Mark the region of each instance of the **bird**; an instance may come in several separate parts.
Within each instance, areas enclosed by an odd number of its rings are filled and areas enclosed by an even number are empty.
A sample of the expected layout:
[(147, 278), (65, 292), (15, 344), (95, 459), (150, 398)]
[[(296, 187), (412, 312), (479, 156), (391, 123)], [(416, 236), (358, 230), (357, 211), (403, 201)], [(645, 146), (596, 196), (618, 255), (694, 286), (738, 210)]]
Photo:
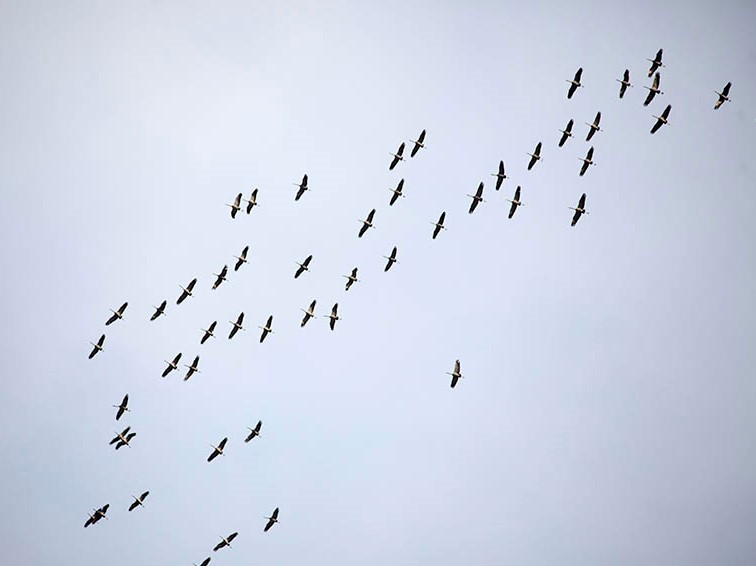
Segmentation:
[(194, 373), (200, 373), (200, 370), (198, 368), (198, 364), (201, 356), (197, 355), (191, 365), (185, 365), (188, 369), (183, 381), (187, 381)]
[(238, 532), (234, 532), (226, 537), (221, 537), (221, 541), (214, 547), (213, 551), (216, 551), (226, 546), (231, 547), (231, 542), (238, 536)]
[(338, 315), (338, 303), (335, 303), (332, 308), (331, 314), (329, 316), (329, 325), (332, 332), (335, 328), (335, 324), (340, 318)]
[(445, 372), (452, 377), (451, 386), (452, 389), (456, 386), (457, 382), (460, 378), (465, 377), (461, 374), (460, 363), (460, 359), (455, 360), (454, 368), (453, 372)]
[(467, 196), (473, 198), (468, 213), (472, 214), (477, 207), (480, 202), (484, 202), (482, 196), (484, 188), (484, 183), (480, 182), (475, 195), (468, 194)]
[(293, 184), (299, 188), (295, 196), (295, 201), (298, 201), (302, 196), (309, 188), (308, 185), (308, 175), (305, 173), (300, 184), (295, 183)]
[(671, 105), (667, 105), (667, 106), (662, 113), (661, 116), (652, 116), (657, 119), (656, 123), (651, 127), (650, 133), (653, 134), (658, 131), (661, 126), (668, 124), (668, 117), (671, 110)]
[(234, 256), (237, 261), (234, 267), (234, 271), (238, 271), (240, 267), (244, 264), (248, 262), (247, 257), (248, 252), (249, 248), (249, 245), (246, 245), (239, 256)]
[(442, 229), (446, 229), (444, 222), (446, 213), (444, 210), (439, 217), (438, 222), (431, 222), (435, 227), (432, 235), (432, 239), (436, 239), (436, 238)]
[(648, 77), (651, 77), (654, 73), (659, 67), (663, 66), (662, 61), (663, 49), (659, 49), (654, 59), (646, 59), (652, 63), (648, 72)]
[(715, 110), (720, 108), (724, 102), (730, 101), (729, 93), (732, 83), (728, 82), (725, 86), (721, 93), (716, 91), (715, 92), (719, 97), (715, 104), (714, 108)]
[(168, 364), (166, 368), (162, 373), (162, 377), (165, 378), (170, 372), (178, 369), (178, 363), (181, 358), (182, 354), (181, 352), (176, 355), (172, 361), (163, 360)]
[[(211, 557), (207, 557), (199, 566), (208, 566), (211, 560)], [(197, 564), (193, 562), (193, 566), (197, 566)]]
[(394, 246), (390, 255), (391, 256), (383, 256), (384, 258), (388, 260), (386, 265), (384, 269), (384, 272), (386, 272), (391, 268), (394, 263), (397, 263), (396, 257), (397, 255), (397, 246)]
[(582, 72), (583, 70), (581, 66), (576, 72), (573, 79), (567, 81), (570, 85), (567, 95), (567, 99), (571, 99), (578, 87), (582, 87), (581, 80)]
[(237, 318), (236, 322), (232, 321), (228, 321), (232, 324), (232, 328), (228, 336), (228, 340), (232, 339), (239, 330), (244, 330), (242, 325), (244, 317), (244, 312), (240, 312)]
[(496, 183), (495, 190), (499, 190), (501, 186), (503, 181), (507, 178), (505, 171), (505, 163), (501, 159), (498, 168), (498, 172), (490, 175), (497, 177)]
[(651, 87), (645, 86), (643, 87), (649, 90), (647, 97), (644, 102), (644, 106), (648, 106), (657, 94), (665, 94), (659, 89), (660, 81), (660, 73), (657, 72), (654, 77), (654, 79)]
[(574, 123), (574, 119), (570, 119), (565, 129), (563, 130), (559, 130), (562, 134), (559, 143), (559, 147), (562, 147), (568, 138), (572, 137), (572, 128)]
[(154, 321), (155, 320), (160, 316), (165, 314), (165, 309), (167, 305), (167, 300), (163, 300), (161, 304), (157, 307), (152, 307), (156, 309), (155, 310), (154, 314), (151, 316), (150, 321)]
[(234, 200), (233, 204), (227, 204), (225, 205), (231, 207), (231, 211), (230, 211), (232, 219), (234, 219), (237, 213), (241, 208), (242, 193), (238, 193)]
[(601, 113), (599, 110), (596, 115), (592, 124), (586, 123), (590, 128), (585, 141), (590, 141), (594, 134), (598, 131), (602, 131), (599, 126), (601, 118)]
[(193, 289), (197, 282), (197, 278), (195, 278), (185, 287), (181, 286), (182, 290), (181, 294), (177, 300), (177, 304), (181, 304), (187, 297), (192, 296)]
[(369, 228), (374, 228), (373, 220), (375, 215), (376, 209), (372, 209), (368, 214), (365, 220), (359, 220), (363, 223), (358, 233), (358, 237), (361, 238)]
[(84, 527), (86, 528), (90, 525), (97, 523), (100, 519), (104, 518), (107, 519), (106, 514), (110, 504), (106, 504), (101, 507), (93, 510), (95, 514), (88, 514), (89, 516), (88, 520), (85, 522)]
[(258, 203), (257, 202), (257, 198), (258, 190), (256, 187), (252, 192), (249, 200), (244, 200), (247, 204), (246, 213), (250, 214), (252, 210)]
[(303, 272), (309, 271), (309, 265), (313, 257), (311, 253), (302, 263), (295, 262), (299, 267), (295, 273), (293, 278), (297, 279)]
[(621, 84), (619, 94), (619, 98), (622, 99), (624, 95), (627, 88), (634, 86), (630, 82), (630, 76), (629, 69), (625, 69), (622, 79), (614, 79)]
[(317, 301), (313, 300), (307, 310), (301, 309), (305, 314), (301, 322), (301, 327), (304, 327), (307, 322), (308, 322), (310, 318), (315, 318), (314, 311)]
[(222, 284), (222, 282), (226, 280), (227, 275), (228, 271), (228, 266), (225, 264), (220, 273), (214, 274), (216, 277), (216, 279), (212, 286), (213, 290)]
[(511, 219), (516, 211), (517, 207), (524, 205), (520, 200), (521, 187), (517, 186), (514, 196), (512, 200), (507, 199), (511, 204), (510, 210), (508, 216), (509, 219)]
[(206, 329), (202, 329), (203, 333), (204, 333), (202, 338), (201, 339), (200, 343), (203, 344), (211, 337), (214, 337), (214, 331), (217, 324), (217, 321), (213, 321), (210, 326)]
[(535, 163), (541, 159), (542, 159), (540, 154), (542, 146), (542, 142), (538, 142), (538, 143), (533, 154), (529, 153), (527, 154), (531, 157), (527, 169), (531, 170)]
[(404, 160), (403, 153), (405, 146), (404, 141), (399, 147), (396, 154), (392, 153), (390, 154), (394, 157), (388, 169), (392, 171), (399, 162)]
[(118, 409), (116, 416), (116, 421), (118, 421), (124, 413), (130, 411), (128, 407), (129, 396), (127, 393), (123, 398), (123, 399), (119, 405), (114, 405), (113, 407)]
[(583, 163), (580, 172), (580, 176), (584, 175), (590, 165), (594, 165), (595, 164), (592, 159), (594, 151), (594, 147), (593, 146), (589, 148), (585, 158), (579, 158)]
[(97, 343), (89, 342), (93, 347), (90, 354), (89, 354), (88, 358), (91, 359), (99, 352), (103, 350), (103, 346), (105, 339), (105, 334), (102, 334)]
[(588, 214), (588, 211), (585, 210), (585, 205), (586, 195), (587, 194), (583, 193), (579, 200), (577, 208), (568, 207), (575, 212), (572, 219), (571, 226), (575, 226), (578, 221), (583, 213)]
[(228, 440), (225, 436), (221, 441), (217, 447), (212, 445), (213, 451), (207, 459), (207, 462), (210, 462), (219, 455), (224, 455), (223, 451), (226, 444)]
[(128, 306), (128, 302), (124, 302), (119, 309), (115, 310), (111, 309), (109, 310), (113, 313), (111, 317), (106, 321), (105, 325), (107, 326), (111, 324), (117, 320), (123, 319), (123, 314)]
[(146, 491), (138, 497), (132, 496), (134, 502), (129, 506), (128, 511), (130, 512), (140, 506), (144, 506), (144, 501), (149, 494), (149, 491)]
[(260, 419), (255, 426), (256, 427), (252, 428), (247, 427), (250, 432), (248, 436), (247, 436), (243, 442), (248, 443), (256, 437), (260, 436), (260, 432), (262, 424), (262, 422)]
[(136, 436), (136, 432), (129, 432), (132, 427), (128, 426), (120, 433), (116, 433), (116, 436), (110, 441), (110, 445), (116, 444), (115, 449), (117, 450), (121, 447), (125, 445), (130, 447), (130, 441)]
[(391, 207), (400, 196), (404, 197), (403, 191), (404, 179), (402, 178), (395, 189), (388, 189), (393, 193), (391, 197), (389, 203)]
[(275, 508), (271, 516), (269, 517), (264, 517), (269, 520), (268, 521), (264, 528), (264, 532), (267, 532), (273, 525), (274, 524), (278, 522), (279, 507)]
[(416, 155), (420, 148), (425, 148), (424, 141), (426, 135), (426, 131), (424, 128), (417, 140), (410, 140), (414, 145), (411, 151), (410, 157), (414, 157)]
[(346, 287), (345, 285), (345, 290), (348, 291), (354, 282), (358, 282), (359, 280), (357, 277), (358, 268), (356, 266), (351, 272), (351, 274), (347, 276), (348, 275), (343, 275), (343, 277), (347, 278)]
[(273, 319), (273, 315), (270, 315), (267, 320), (265, 326), (258, 326), (262, 331), (260, 338), (260, 342), (261, 344), (269, 333), (273, 333), (272, 326)]

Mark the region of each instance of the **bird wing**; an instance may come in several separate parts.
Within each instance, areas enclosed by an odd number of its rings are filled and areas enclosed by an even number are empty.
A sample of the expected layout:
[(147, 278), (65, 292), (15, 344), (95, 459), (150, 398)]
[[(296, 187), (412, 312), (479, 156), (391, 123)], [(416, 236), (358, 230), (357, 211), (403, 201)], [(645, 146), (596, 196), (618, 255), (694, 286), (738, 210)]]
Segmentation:
[(423, 129), (417, 141), (422, 144), (424, 141), (426, 135), (426, 131), (427, 130)]
[(477, 199), (473, 198), (473, 199), (468, 212), (471, 213), (475, 210), (479, 201)]
[(227, 541), (230, 543), (231, 542), (238, 536), (238, 532), (234, 532), (227, 537)]
[(571, 86), (569, 88), (567, 96), (568, 99), (572, 99), (571, 98), (576, 90), (578, 88), (576, 84), (572, 83), (571, 82)]
[(169, 364), (166, 368), (162, 373), (162, 377), (167, 377), (168, 374), (172, 371), (173, 367)]
[(626, 69), (624, 72), (623, 77), (623, 81), (625, 82), (629, 82), (630, 80), (630, 76), (629, 69)]
[(372, 223), (373, 219), (376, 212), (376, 209), (372, 209), (369, 213), (366, 220), (368, 221), (366, 222)]
[(368, 225), (364, 223), (363, 223), (358, 233), (358, 237), (362, 237), (367, 230), (368, 229)]
[(516, 202), (513, 202), (510, 207), (508, 218), (510, 218), (511, 219), (516, 211), (517, 207), (518, 206)]
[(663, 119), (657, 119), (656, 123), (652, 126), (650, 133), (653, 134), (657, 131), (659, 130), (663, 123)]
[(260, 430), (261, 430), (262, 422), (263, 421), (259, 420), (254, 429), (255, 432), (259, 434)]
[[(210, 456), (208, 457), (207, 461), (210, 462), (220, 453), (218, 451), (214, 449)], [(219, 549), (218, 548), (217, 546), (215, 550)]]
[(357, 276), (358, 268), (355, 267), (351, 272), (351, 276), (352, 278), (356, 278)]
[(193, 289), (197, 282), (197, 278), (194, 278), (189, 284), (186, 289), (187, 291), (191, 293), (193, 290)]
[(570, 119), (564, 132), (571, 133), (572, 128), (574, 123), (574, 119)]
[(619, 93), (619, 97), (621, 98), (623, 97), (627, 87), (627, 84), (623, 83), (621, 83), (620, 91)]
[(580, 67), (576, 72), (574, 77), (574, 81), (579, 83), (580, 82), (583, 70), (582, 66), (581, 68)]
[(460, 362), (459, 360), (455, 360), (454, 369), (454, 373), (460, 373), (460, 369), (461, 367)]
[(182, 356), (182, 354), (181, 352), (177, 354), (174, 359), (173, 362), (174, 365), (178, 364)]
[(250, 434), (246, 437), (244, 441), (245, 443), (249, 443), (255, 436), (255, 434), (254, 432), (250, 432)]
[(266, 532), (272, 527), (275, 522), (271, 518), (267, 523), (264, 528), (264, 532)]
[(197, 366), (200, 360), (200, 356), (198, 355), (197, 355), (194, 360), (191, 366), (190, 366), (195, 372), (197, 368)]
[(106, 321), (105, 325), (107, 326), (111, 324), (118, 319), (118, 315), (114, 314)]
[(316, 304), (317, 301), (315, 300), (314, 299), (310, 305), (310, 311), (314, 311)]
[(227, 437), (224, 437), (218, 446), (218, 449), (219, 447), (222, 451), (224, 449), (228, 439)]
[(305, 188), (307, 187), (300, 187), (297, 192), (295, 197), (295, 201), (298, 201), (307, 189)]
[(653, 85), (652, 85), (654, 90), (658, 90), (659, 89), (660, 81), (660, 74), (661, 73), (657, 72), (654, 77), (653, 81)]
[(399, 161), (400, 160), (398, 157), (394, 156), (389, 168), (391, 170), (393, 170)]
[(538, 142), (537, 147), (536, 145), (535, 155), (539, 157), (540, 157), (540, 154), (542, 146), (542, 142)]
[(118, 310), (117, 312), (122, 316), (128, 306), (128, 302), (124, 302)]
[(580, 171), (580, 176), (583, 176), (587, 170), (589, 166), (589, 162), (584, 160)]
[(202, 566), (208, 566), (212, 558), (208, 557), (199, 565)]
[(664, 111), (663, 110), (662, 116), (665, 120), (668, 119), (669, 114), (671, 110), (671, 105), (667, 105), (667, 106)]
[(313, 257), (313, 255), (310, 255), (304, 260), (303, 265), (306, 267), (308, 267)]
[(513, 200), (518, 201), (520, 200), (521, 188), (519, 185), (516, 189), (515, 193), (514, 198)]
[(484, 188), (484, 183), (482, 182), (481, 181), (477, 189), (476, 194), (477, 199), (481, 199), (482, 197), (483, 192)]
[(442, 212), (440, 216), (437, 224), (441, 226), (443, 226), (445, 219), (446, 211)]
[(568, 138), (569, 137), (567, 133), (563, 133), (561, 137), (558, 145), (560, 146), (558, 147), (562, 147)]
[(592, 160), (593, 155), (594, 151), (594, 147), (590, 147), (586, 155), (586, 160)]
[(139, 506), (139, 502), (136, 500), (129, 506), (128, 511), (130, 511), (130, 512), (137, 508)]
[(585, 208), (586, 197), (586, 193), (583, 193), (579, 199), (578, 208), (583, 209)]
[(402, 178), (399, 182), (396, 188), (396, 192), (401, 193), (403, 189), (404, 182), (404, 178)]
[(392, 195), (390, 199), (390, 206), (391, 206), (395, 203), (399, 196), (399, 193), (395, 192), (392, 191)]
[(296, 271), (294, 275), (294, 277), (295, 279), (299, 277), (305, 270), (305, 267), (304, 267), (300, 265)]
[(405, 148), (405, 144), (406, 143), (402, 142), (398, 149), (397, 154), (398, 156), (402, 156)]
[(216, 545), (213, 549), (214, 552), (217, 551), (222, 548), (226, 545), (225, 541), (222, 541)]
[(594, 120), (594, 127), (598, 128), (599, 125), (601, 120), (601, 113), (602, 112), (598, 111), (596, 116)]
[(228, 270), (228, 266), (226, 265), (225, 264), (222, 270), (221, 269), (220, 277), (224, 278), (227, 276)]
[(527, 168), (529, 170), (531, 170), (535, 163), (536, 163), (538, 159), (539, 158), (534, 155), (532, 155)]
[(301, 185), (306, 188), (308, 184), (308, 175), (306, 174), (304, 174)]
[(334, 330), (335, 326), (336, 320), (335, 318), (331, 317), (329, 321), (329, 326), (331, 330)]
[(575, 226), (575, 225), (578, 221), (582, 213), (580, 210), (576, 210), (574, 214), (572, 219), (571, 226)]
[(276, 519), (278, 518), (279, 512), (279, 507), (275, 508), (272, 514), (271, 518)]
[(454, 388), (457, 383), (459, 378), (457, 375), (453, 375), (452, 378), (451, 384), (451, 388)]
[(269, 330), (272, 326), (273, 318), (273, 315), (270, 315), (267, 320), (266, 326)]
[(240, 313), (237, 318), (236, 324), (239, 326), (241, 326), (243, 322), (244, 316), (244, 312), (240, 312)]
[(208, 329), (208, 330), (211, 334), (214, 330), (217, 324), (217, 321), (213, 321), (213, 322)]
[(333, 317), (337, 316), (338, 304), (339, 303), (335, 303), (332, 308), (331, 315)]
[(649, 90), (649, 92), (644, 102), (644, 106), (648, 106), (653, 99), (657, 93), (653, 90)]
[(730, 83), (729, 81), (725, 86), (722, 92), (722, 96), (723, 94), (726, 98), (727, 97), (729, 96), (729, 92), (732, 85), (731, 81)]
[(140, 500), (143, 501), (144, 501), (149, 494), (150, 493), (149, 491), (145, 491), (140, 497)]
[(238, 193), (234, 201), (234, 208), (239, 208), (241, 203), (242, 197), (243, 197), (242, 193)]

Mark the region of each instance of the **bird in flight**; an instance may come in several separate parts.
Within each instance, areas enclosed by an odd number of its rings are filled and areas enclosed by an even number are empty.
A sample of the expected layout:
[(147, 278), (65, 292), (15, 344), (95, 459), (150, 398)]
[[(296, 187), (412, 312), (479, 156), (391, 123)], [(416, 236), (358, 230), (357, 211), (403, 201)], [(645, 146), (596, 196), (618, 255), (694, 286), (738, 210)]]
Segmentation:
[(247, 427), (250, 432), (248, 436), (247, 436), (243, 442), (248, 443), (256, 437), (260, 436), (260, 432), (262, 424), (262, 422), (260, 419), (254, 428)]
[(217, 321), (213, 321), (211, 325), (206, 329), (201, 329), (204, 333), (200, 343), (203, 344), (211, 337), (214, 337), (214, 331), (217, 324)]
[(393, 193), (391, 197), (389, 203), (391, 207), (400, 196), (404, 197), (403, 191), (404, 179), (402, 178), (395, 189), (388, 189)]
[(671, 110), (671, 105), (667, 105), (667, 106), (664, 110), (660, 116), (652, 116), (658, 119), (651, 129), (649, 133), (653, 134), (658, 131), (661, 126), (668, 124), (668, 117)]
[(424, 141), (426, 135), (426, 131), (424, 128), (417, 140), (410, 140), (414, 145), (411, 151), (410, 157), (414, 157), (416, 155), (420, 148), (425, 148)]
[(729, 94), (730, 89), (733, 83), (728, 82), (725, 86), (721, 93), (716, 91), (714, 92), (718, 95), (718, 99), (715, 104), (714, 109), (719, 109), (725, 102), (730, 101)]
[(586, 194), (584, 192), (579, 200), (578, 206), (576, 208), (568, 207), (575, 211), (571, 224), (571, 226), (575, 226), (582, 214), (589, 214), (585, 209)]
[(567, 99), (571, 99), (578, 87), (582, 87), (581, 80), (583, 70), (581, 66), (576, 72), (573, 79), (567, 81), (570, 85), (567, 95)]
[(460, 378), (464, 377), (461, 372), (460, 360), (455, 360), (453, 372), (445, 372), (452, 377), (451, 384), (451, 388), (454, 388)]
[(197, 278), (195, 278), (185, 287), (181, 286), (182, 292), (177, 300), (177, 304), (181, 304), (187, 297), (192, 296), (193, 289), (197, 282)]
[(399, 162), (404, 160), (403, 153), (405, 146), (404, 141), (399, 147), (397, 153), (391, 153), (393, 159), (389, 167), (392, 171)]
[(279, 508), (275, 508), (271, 516), (269, 517), (265, 517), (268, 521), (264, 528), (264, 532), (267, 532), (274, 524), (278, 522)]
[(300, 184), (295, 183), (293, 184), (299, 188), (295, 196), (295, 201), (298, 201), (307, 190), (309, 189), (308, 184), (308, 176), (309, 175), (305, 174)]
[(98, 352), (102, 351), (105, 339), (105, 334), (102, 334), (97, 343), (89, 342), (93, 347), (88, 357), (91, 360)]
[(236, 215), (241, 208), (242, 193), (238, 193), (234, 200), (232, 204), (227, 204), (225, 205), (231, 207), (231, 211), (230, 211), (232, 219), (234, 219)]
[(629, 69), (625, 69), (622, 79), (614, 79), (621, 83), (619, 94), (619, 98), (622, 99), (625, 93), (627, 88), (634, 86), (630, 82), (630, 76)]
[(390, 255), (391, 256), (383, 256), (386, 260), (387, 258), (387, 263), (384, 269), (384, 272), (386, 272), (391, 268), (394, 263), (398, 263), (396, 258), (397, 254), (397, 246), (394, 246)]
[(445, 217), (446, 213), (447, 212), (443, 211), (440, 216), (437, 222), (431, 222), (435, 227), (432, 235), (432, 239), (436, 239), (436, 238), (442, 229), (447, 229), (444, 225)]
[(124, 302), (119, 309), (115, 310), (110, 309), (113, 314), (106, 322), (105, 325), (107, 326), (111, 324), (117, 320), (121, 320), (123, 318), (123, 314), (128, 306), (128, 302)]
[(149, 491), (146, 491), (138, 497), (132, 496), (134, 502), (129, 506), (128, 511), (130, 512), (140, 506), (144, 506), (144, 501), (149, 494)]
[(523, 204), (520, 199), (521, 189), (519, 185), (515, 192), (513, 200), (506, 199), (512, 204), (509, 211), (508, 218), (511, 219), (516, 211), (518, 206), (522, 206)]
[(155, 320), (160, 316), (165, 314), (165, 309), (167, 305), (167, 300), (163, 300), (161, 304), (157, 307), (152, 307), (156, 309), (155, 310), (155, 311), (152, 316), (151, 315), (150, 321), (154, 321)]
[(238, 536), (238, 532), (234, 532), (226, 537), (221, 537), (221, 541), (214, 547), (213, 551), (218, 551), (218, 550), (227, 546), (231, 549), (231, 542)]
[(301, 309), (305, 314), (301, 322), (301, 327), (304, 327), (310, 318), (315, 318), (314, 311), (317, 301), (314, 299), (307, 310)]
[(127, 393), (123, 398), (123, 399), (119, 405), (114, 405), (113, 407), (118, 409), (116, 416), (117, 422), (125, 412), (130, 411), (128, 407), (129, 396)]
[(217, 447), (212, 445), (213, 451), (207, 459), (207, 462), (210, 462), (214, 459), (219, 455), (224, 455), (223, 451), (227, 442), (227, 437), (224, 437), (221, 441)]
[(567, 139), (573, 136), (572, 132), (572, 128), (574, 123), (574, 119), (570, 119), (565, 129), (563, 130), (559, 130), (562, 134), (559, 143), (559, 147), (563, 146)]

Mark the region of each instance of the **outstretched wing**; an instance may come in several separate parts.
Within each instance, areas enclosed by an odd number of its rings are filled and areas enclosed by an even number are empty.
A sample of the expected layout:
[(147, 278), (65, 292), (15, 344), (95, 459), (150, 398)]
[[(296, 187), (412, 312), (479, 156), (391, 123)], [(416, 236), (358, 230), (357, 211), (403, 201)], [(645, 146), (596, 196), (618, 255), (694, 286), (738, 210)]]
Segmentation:
[(227, 541), (230, 543), (231, 542), (238, 536), (238, 532), (234, 532), (227, 537)]

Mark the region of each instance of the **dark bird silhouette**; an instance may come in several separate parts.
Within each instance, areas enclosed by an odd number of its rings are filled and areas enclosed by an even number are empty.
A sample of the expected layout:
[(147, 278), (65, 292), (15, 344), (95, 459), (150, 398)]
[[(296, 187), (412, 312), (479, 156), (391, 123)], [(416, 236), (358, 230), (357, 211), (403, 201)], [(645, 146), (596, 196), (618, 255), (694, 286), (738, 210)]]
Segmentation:
[(397, 153), (391, 153), (393, 159), (390, 165), (389, 169), (392, 171), (399, 162), (404, 160), (403, 153), (405, 146), (404, 141), (399, 147)]
[(583, 193), (579, 200), (577, 208), (568, 207), (575, 212), (572, 219), (571, 226), (575, 226), (582, 214), (589, 214), (585, 209), (586, 194)]
[(117, 320), (121, 320), (123, 318), (123, 314), (128, 306), (128, 302), (124, 302), (118, 310), (109, 309), (113, 313), (111, 317), (106, 321), (105, 325), (107, 326), (111, 324)]
[(499, 190), (501, 186), (503, 181), (507, 178), (505, 171), (505, 163), (501, 159), (498, 168), (498, 172), (490, 175), (497, 177), (495, 188), (495, 190)]
[(657, 119), (656, 123), (651, 127), (650, 133), (653, 134), (658, 131), (661, 126), (668, 124), (668, 117), (671, 110), (671, 105), (667, 105), (667, 106), (662, 113), (661, 116), (652, 116)]
[(648, 106), (657, 94), (663, 95), (664, 93), (659, 89), (660, 81), (660, 73), (657, 72), (655, 76), (651, 87), (645, 86), (643, 87), (649, 90), (647, 97), (644, 102), (644, 106)]
[(567, 95), (567, 99), (571, 99), (578, 87), (582, 87), (581, 80), (583, 70), (581, 66), (576, 72), (573, 79), (567, 81), (570, 85)]
[(313, 256), (310, 255), (301, 263), (296, 262), (299, 267), (298, 268), (294, 275), (295, 280), (304, 272), (309, 270), (309, 265), (312, 260)]
[(373, 220), (375, 215), (376, 209), (372, 209), (368, 214), (365, 220), (360, 220), (362, 225), (358, 233), (358, 237), (362, 237), (369, 228), (374, 228)]
[[(224, 455), (223, 451), (228, 440), (225, 436), (221, 441), (217, 447), (212, 445), (213, 451), (207, 459), (207, 462), (211, 462), (214, 459), (219, 455)], [(217, 551), (217, 546), (216, 549)]]
[(105, 334), (102, 334), (97, 343), (89, 342), (93, 347), (88, 357), (91, 360), (98, 352), (102, 351), (105, 339)]
[(359, 280), (357, 277), (358, 268), (356, 266), (351, 272), (351, 274), (347, 276), (348, 275), (343, 275), (343, 277), (347, 278), (346, 287), (345, 285), (345, 290), (348, 291), (354, 282), (358, 282)]
[(442, 229), (447, 229), (444, 225), (445, 217), (446, 214), (444, 210), (440, 216), (437, 222), (432, 223), (435, 227), (432, 235), (432, 239), (436, 239), (436, 238)]
[(586, 123), (590, 128), (585, 141), (590, 141), (595, 133), (602, 130), (599, 126), (601, 119), (601, 112), (599, 111), (596, 115), (592, 124)]
[(517, 207), (524, 204), (520, 201), (521, 187), (517, 186), (514, 196), (512, 200), (507, 199), (511, 204), (508, 216), (509, 219), (511, 219), (516, 211)]
[(246, 213), (250, 214), (252, 210), (258, 203), (257, 202), (257, 198), (258, 190), (257, 188), (252, 191), (252, 192), (249, 200), (244, 200), (247, 204)]
[(394, 246), (390, 255), (391, 256), (383, 256), (386, 260), (387, 258), (387, 263), (384, 269), (384, 272), (386, 272), (391, 268), (394, 263), (397, 263), (396, 257), (397, 255), (397, 246)]
[(262, 424), (262, 422), (260, 419), (254, 428), (247, 427), (250, 432), (248, 436), (247, 436), (243, 442), (248, 443), (256, 437), (260, 436), (260, 432)]
[(267, 320), (265, 326), (258, 326), (262, 331), (260, 338), (260, 344), (264, 341), (266, 337), (269, 333), (273, 333), (272, 326), (273, 319), (273, 315), (270, 315)]
[(146, 491), (138, 497), (132, 496), (134, 502), (129, 506), (128, 511), (130, 512), (140, 506), (144, 506), (144, 501), (150, 493), (149, 491)]
[(534, 153), (527, 153), (531, 158), (528, 165), (527, 170), (531, 170), (534, 165), (537, 161), (541, 160), (542, 158), (540, 154), (542, 146), (542, 142), (538, 142), (536, 147)]
[(580, 172), (580, 176), (584, 175), (590, 165), (594, 165), (595, 164), (592, 159), (594, 151), (594, 147), (590, 147), (585, 157), (580, 159), (583, 163)]
[(574, 123), (574, 119), (570, 119), (565, 129), (563, 130), (559, 130), (562, 134), (559, 143), (559, 147), (563, 146), (567, 139), (573, 136), (572, 132), (572, 128)]
[(222, 548), (226, 546), (231, 547), (231, 542), (238, 536), (238, 532), (234, 532), (226, 537), (221, 537), (221, 541), (214, 547), (213, 551), (217, 551)]
[(178, 353), (172, 361), (164, 360), (167, 365), (166, 369), (162, 372), (162, 377), (165, 378), (170, 372), (178, 369), (178, 363), (182, 357), (182, 353)]
[(118, 405), (114, 405), (113, 407), (118, 409), (116, 416), (116, 421), (118, 421), (125, 412), (130, 411), (128, 407), (129, 396), (127, 393), (123, 398), (122, 402)]
[(472, 214), (477, 207), (480, 202), (484, 202), (482, 196), (484, 188), (484, 183), (480, 182), (475, 195), (468, 194), (467, 196), (473, 198), (468, 213)]
[(622, 99), (625, 93), (627, 88), (634, 86), (630, 82), (630, 76), (629, 69), (625, 69), (622, 79), (614, 79), (621, 84), (619, 92), (619, 98)]
[(167, 306), (167, 300), (163, 300), (161, 304), (157, 307), (152, 307), (156, 309), (155, 310), (154, 314), (151, 316), (150, 321), (152, 321), (156, 320), (159, 316), (164, 315), (166, 306)]
[(461, 373), (460, 364), (459, 359), (455, 360), (454, 368), (453, 372), (445, 372), (452, 377), (451, 384), (451, 388), (454, 388), (460, 378), (465, 377)]
[(232, 328), (228, 336), (229, 340), (233, 338), (239, 330), (243, 330), (243, 325), (242, 327), (244, 316), (244, 312), (240, 312), (238, 316), (236, 321), (228, 321), (232, 324)]
[(332, 332), (335, 328), (335, 324), (340, 318), (338, 315), (338, 303), (335, 303), (332, 308), (331, 314), (329, 316), (329, 325)]
[(187, 297), (192, 296), (193, 289), (197, 282), (197, 278), (195, 278), (185, 287), (181, 286), (182, 290), (181, 294), (177, 300), (177, 304), (181, 304)]
[(248, 262), (247, 257), (249, 247), (247, 244), (239, 256), (234, 256), (237, 261), (234, 267), (234, 271), (238, 271), (240, 267), (244, 264)]
[(721, 93), (716, 91), (714, 92), (718, 95), (718, 99), (715, 104), (714, 109), (719, 109), (725, 102), (730, 101), (729, 93), (732, 83), (728, 82), (725, 86)]
[(217, 277), (212, 286), (213, 290), (222, 284), (226, 279), (228, 271), (228, 266), (225, 264), (220, 273), (214, 275)]
[(97, 509), (95, 509), (93, 514), (88, 514), (89, 516), (88, 520), (85, 522), (84, 527), (86, 528), (91, 525), (96, 524), (99, 520), (103, 518), (107, 519), (106, 514), (110, 504), (106, 504), (101, 507)]
[(389, 204), (392, 206), (400, 196), (404, 197), (403, 191), (404, 179), (402, 178), (395, 189), (389, 189), (392, 193)]
[(654, 73), (659, 67), (663, 66), (662, 61), (663, 49), (659, 49), (654, 59), (646, 59), (652, 63), (648, 72), (648, 77), (651, 77)]
[(279, 507), (275, 508), (271, 516), (269, 517), (264, 517), (269, 520), (268, 521), (264, 528), (264, 532), (267, 532), (274, 524), (278, 522)]
[(424, 128), (417, 140), (410, 140), (414, 145), (411, 151), (410, 157), (414, 157), (420, 148), (425, 148), (424, 141), (426, 135), (426, 131)]
[(202, 329), (203, 333), (204, 333), (202, 338), (201, 339), (200, 343), (203, 344), (211, 337), (214, 337), (214, 331), (217, 324), (217, 321), (213, 321), (210, 326), (206, 329)]
[(200, 370), (198, 368), (198, 364), (200, 360), (200, 356), (198, 354), (194, 359), (191, 365), (185, 365), (188, 369), (187, 373), (185, 374), (184, 381), (186, 381), (195, 373), (200, 373)]
[(130, 447), (130, 441), (136, 436), (136, 432), (129, 432), (131, 427), (127, 426), (121, 433), (116, 433), (116, 436), (111, 440), (109, 444), (111, 445), (116, 444), (115, 449), (117, 450), (125, 445)]
[(227, 204), (225, 205), (231, 207), (231, 211), (230, 211), (232, 219), (234, 219), (237, 213), (241, 208), (242, 193), (238, 193), (234, 200), (233, 204)]
[(301, 309), (305, 314), (301, 322), (301, 327), (304, 327), (310, 318), (315, 318), (314, 312), (317, 301), (313, 300), (308, 309)]
[(295, 201), (298, 201), (307, 190), (309, 189), (308, 184), (308, 174), (304, 174), (301, 184), (293, 183), (299, 188), (295, 196)]

